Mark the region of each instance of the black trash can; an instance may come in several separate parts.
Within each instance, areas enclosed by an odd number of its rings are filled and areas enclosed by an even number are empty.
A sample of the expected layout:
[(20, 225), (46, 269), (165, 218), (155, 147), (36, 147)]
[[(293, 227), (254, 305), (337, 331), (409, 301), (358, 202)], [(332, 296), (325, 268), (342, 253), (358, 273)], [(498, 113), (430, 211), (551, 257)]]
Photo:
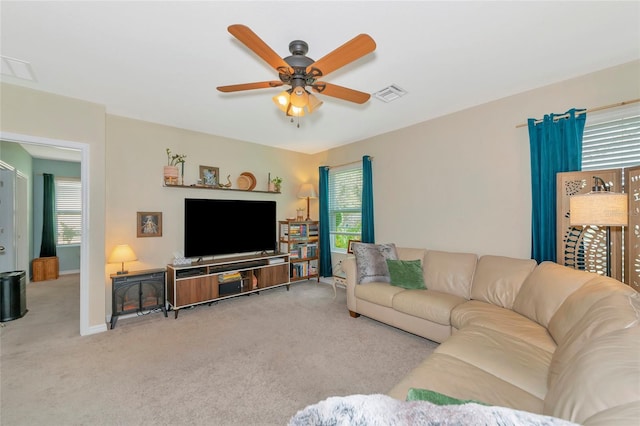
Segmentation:
[(10, 272), (4, 272), (0, 273), (0, 322), (11, 321), (22, 317), (27, 313), (26, 304), (26, 276), (25, 271), (14, 271)]

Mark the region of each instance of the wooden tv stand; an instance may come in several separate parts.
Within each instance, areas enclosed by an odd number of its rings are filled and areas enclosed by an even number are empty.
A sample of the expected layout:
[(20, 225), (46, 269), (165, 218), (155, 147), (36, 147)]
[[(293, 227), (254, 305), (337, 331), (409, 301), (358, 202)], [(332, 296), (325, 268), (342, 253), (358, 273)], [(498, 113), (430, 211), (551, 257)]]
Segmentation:
[(244, 294), (256, 293), (263, 289), (279, 287), (286, 285), (289, 291), (289, 254), (272, 254), (232, 257), (194, 263), (190, 265), (167, 265), (167, 302), (174, 311), (177, 319), (179, 310), (183, 308), (233, 297)]

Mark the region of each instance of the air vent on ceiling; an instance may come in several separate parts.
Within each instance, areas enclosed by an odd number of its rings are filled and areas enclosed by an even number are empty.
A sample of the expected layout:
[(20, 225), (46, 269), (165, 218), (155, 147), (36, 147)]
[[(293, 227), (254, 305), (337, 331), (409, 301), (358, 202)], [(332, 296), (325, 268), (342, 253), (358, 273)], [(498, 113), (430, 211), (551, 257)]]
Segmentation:
[(1, 56), (1, 72), (2, 74), (26, 80), (32, 81), (36, 81), (35, 75), (32, 68), (30, 63), (28, 62), (13, 58), (4, 56)]
[(394, 84), (393, 84), (375, 93), (374, 96), (379, 99), (387, 103), (397, 99), (407, 93), (406, 91)]

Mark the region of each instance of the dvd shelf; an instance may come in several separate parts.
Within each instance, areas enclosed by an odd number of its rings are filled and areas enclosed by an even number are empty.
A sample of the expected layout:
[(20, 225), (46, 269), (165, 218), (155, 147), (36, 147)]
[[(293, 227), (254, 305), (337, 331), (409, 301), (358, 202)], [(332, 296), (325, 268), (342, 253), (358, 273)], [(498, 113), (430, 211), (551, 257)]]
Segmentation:
[(290, 271), (290, 281), (306, 280), (313, 278), (319, 279), (318, 261), (319, 257), (319, 247), (318, 243), (319, 229), (319, 221), (305, 221), (287, 220), (285, 221), (279, 221), (279, 247), (280, 253), (289, 253)]

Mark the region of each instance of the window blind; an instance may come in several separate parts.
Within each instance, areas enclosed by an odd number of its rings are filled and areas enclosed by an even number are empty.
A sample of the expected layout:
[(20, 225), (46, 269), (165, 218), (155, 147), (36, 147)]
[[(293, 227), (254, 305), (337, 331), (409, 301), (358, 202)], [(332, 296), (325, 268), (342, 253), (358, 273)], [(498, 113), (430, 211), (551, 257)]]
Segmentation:
[(331, 241), (332, 249), (346, 250), (349, 239), (359, 239), (361, 234), (362, 179), (362, 166), (359, 164), (354, 166), (338, 168), (332, 168), (329, 172), (329, 210), (330, 222), (329, 231), (332, 236)]
[(56, 203), (57, 245), (81, 244), (82, 220), (81, 185), (80, 179), (66, 178), (55, 178)]
[(608, 119), (592, 124), (587, 123), (584, 131), (583, 142), (582, 170), (586, 171), (616, 168), (626, 168), (640, 164), (640, 114), (634, 111), (630, 116)]

